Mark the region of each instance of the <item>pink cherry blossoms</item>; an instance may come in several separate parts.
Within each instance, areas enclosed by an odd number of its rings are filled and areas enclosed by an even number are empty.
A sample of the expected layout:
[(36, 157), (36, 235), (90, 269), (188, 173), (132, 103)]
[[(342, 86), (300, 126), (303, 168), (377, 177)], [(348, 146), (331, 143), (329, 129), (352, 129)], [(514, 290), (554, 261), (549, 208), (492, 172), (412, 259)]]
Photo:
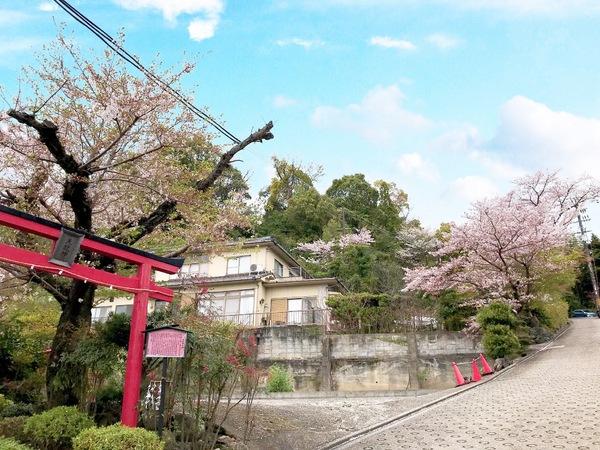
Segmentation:
[(363, 228), (358, 231), (359, 232), (341, 235), (337, 240), (327, 241), (319, 240), (309, 243), (304, 243), (297, 246), (298, 250), (308, 253), (313, 257), (317, 259), (321, 259), (333, 256), (336, 250), (343, 249), (355, 245), (370, 245), (374, 240), (370, 232), (367, 228)]
[(584, 178), (571, 182), (560, 179), (556, 173), (550, 174), (539, 173), (516, 181), (516, 189), (503, 196), (474, 203), (469, 211), (463, 224), (453, 224), (449, 240), (443, 243), (440, 248), (431, 254), (439, 260), (435, 266), (406, 269), (406, 290), (418, 290), (432, 294), (438, 294), (446, 290), (451, 290), (471, 294), (473, 305), (480, 306), (496, 300), (503, 301), (518, 309), (535, 296), (535, 282), (543, 275), (560, 271), (566, 267), (556, 262), (558, 258), (552, 256), (565, 251), (570, 235), (569, 227), (583, 203), (599, 197), (599, 189), (590, 179)]

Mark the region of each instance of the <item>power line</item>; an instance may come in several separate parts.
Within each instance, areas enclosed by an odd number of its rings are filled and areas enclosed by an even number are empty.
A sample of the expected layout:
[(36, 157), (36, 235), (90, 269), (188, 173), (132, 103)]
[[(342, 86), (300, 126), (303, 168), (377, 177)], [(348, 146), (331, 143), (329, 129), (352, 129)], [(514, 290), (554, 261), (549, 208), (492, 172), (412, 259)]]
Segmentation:
[(242, 143), (237, 137), (209, 115), (194, 105), (179, 92), (174, 89), (142, 64), (139, 59), (126, 50), (111, 36), (100, 27), (70, 4), (65, 0), (53, 0), (56, 4), (78, 22), (93, 33), (118, 55), (131, 65), (143, 73), (146, 77), (175, 98), (189, 110), (198, 117), (215, 128), (222, 134), (236, 144)]

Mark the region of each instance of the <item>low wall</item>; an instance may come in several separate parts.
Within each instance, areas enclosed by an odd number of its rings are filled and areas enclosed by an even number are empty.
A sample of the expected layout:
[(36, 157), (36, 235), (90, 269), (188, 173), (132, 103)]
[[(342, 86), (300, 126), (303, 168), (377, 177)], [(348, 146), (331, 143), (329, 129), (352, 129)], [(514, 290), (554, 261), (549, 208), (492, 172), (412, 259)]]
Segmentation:
[[(296, 391), (390, 391), (410, 389), (439, 389), (454, 386), (451, 362), (468, 363), (482, 351), (479, 341), (458, 332), (433, 331), (404, 334), (354, 334), (346, 335), (324, 334), (322, 328), (315, 326), (286, 326), (261, 329), (258, 342), (258, 362), (263, 368), (277, 363), (289, 369), (294, 374)], [(469, 367), (465, 365), (461, 367), (464, 375), (470, 374)]]

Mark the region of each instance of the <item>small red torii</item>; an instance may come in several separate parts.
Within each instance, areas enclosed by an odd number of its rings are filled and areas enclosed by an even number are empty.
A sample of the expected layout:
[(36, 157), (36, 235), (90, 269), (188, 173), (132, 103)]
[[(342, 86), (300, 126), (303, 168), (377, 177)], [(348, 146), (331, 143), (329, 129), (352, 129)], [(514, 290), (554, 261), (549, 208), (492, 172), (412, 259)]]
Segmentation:
[(165, 258), (93, 235), (83, 231), (65, 227), (59, 224), (0, 204), (0, 225), (37, 235), (52, 240), (53, 249), (64, 230), (83, 235), (79, 248), (138, 266), (137, 273), (134, 277), (126, 277), (80, 264), (73, 264), (68, 267), (51, 262), (49, 256), (36, 252), (0, 243), (0, 261), (70, 278), (118, 289), (134, 294), (134, 302), (132, 314), (124, 386), (121, 420), (122, 424), (131, 427), (137, 427), (138, 413), (137, 408), (140, 396), (148, 301), (150, 297), (157, 300), (171, 302), (173, 298), (173, 291), (169, 289), (155, 284), (152, 280), (152, 271), (156, 270), (170, 274), (176, 273), (185, 261), (181, 258)]

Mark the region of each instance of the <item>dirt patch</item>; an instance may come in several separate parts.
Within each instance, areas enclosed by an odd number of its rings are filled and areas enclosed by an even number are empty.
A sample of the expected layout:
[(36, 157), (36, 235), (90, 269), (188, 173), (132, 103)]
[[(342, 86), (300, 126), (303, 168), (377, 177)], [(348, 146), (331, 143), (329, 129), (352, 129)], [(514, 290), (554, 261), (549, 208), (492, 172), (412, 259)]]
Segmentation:
[[(446, 395), (451, 391), (446, 390), (430, 394), (412, 397), (391, 397), (308, 399), (259, 399), (254, 402), (255, 425), (247, 446), (248, 450), (296, 450), (315, 449), (333, 440), (395, 416)], [(241, 440), (245, 424), (243, 408), (234, 408), (224, 425), (227, 432)]]

